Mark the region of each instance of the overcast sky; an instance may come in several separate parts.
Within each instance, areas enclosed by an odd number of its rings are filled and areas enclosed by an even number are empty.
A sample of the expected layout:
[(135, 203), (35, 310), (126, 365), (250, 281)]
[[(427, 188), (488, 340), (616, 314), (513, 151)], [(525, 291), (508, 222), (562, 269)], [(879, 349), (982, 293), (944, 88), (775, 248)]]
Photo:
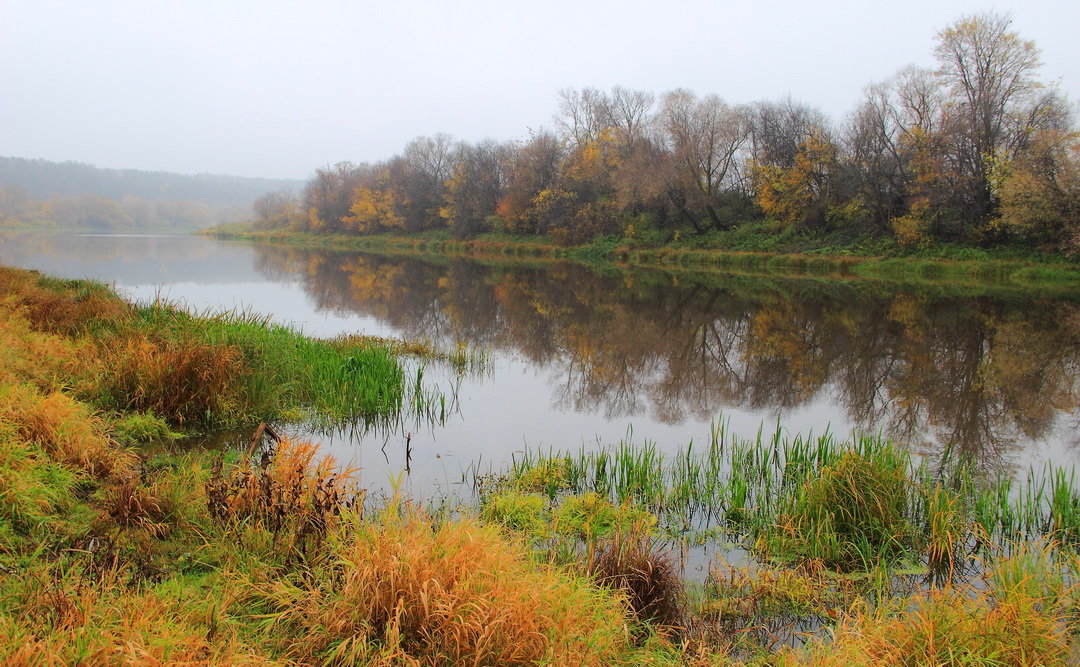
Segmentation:
[(933, 67), (934, 34), (962, 15), (991, 10), (1011, 13), (1015, 30), (1042, 49), (1042, 80), (1058, 82), (1074, 103), (1080, 96), (1080, 0), (1006, 0), (990, 4), (963, 0), (827, 0), (651, 0), (553, 0), (529, 4), (503, 0), (386, 0), (382, 2), (331, 0), (0, 0), (0, 155), (77, 161), (108, 167), (306, 179), (316, 167), (343, 160), (374, 161), (394, 155), (412, 138), (444, 131), (464, 140), (521, 138), (538, 126), (551, 126), (559, 89), (621, 86), (658, 93), (678, 87), (719, 95), (732, 104), (790, 96), (819, 107), (838, 122), (855, 107), (866, 84), (884, 79), (909, 63)]

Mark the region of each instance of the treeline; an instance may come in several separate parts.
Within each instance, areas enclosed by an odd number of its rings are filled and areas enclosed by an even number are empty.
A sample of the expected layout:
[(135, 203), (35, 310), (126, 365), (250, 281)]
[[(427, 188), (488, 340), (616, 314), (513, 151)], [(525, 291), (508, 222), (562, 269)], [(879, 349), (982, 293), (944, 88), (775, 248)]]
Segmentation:
[(936, 35), (937, 70), (909, 67), (867, 89), (863, 101), (842, 123), (834, 123), (821, 111), (791, 99), (731, 106), (719, 97), (679, 89), (659, 95), (616, 87), (608, 92), (592, 89), (560, 91), (557, 128), (534, 131), (525, 141), (464, 143), (443, 134), (415, 139), (400, 154), (382, 163), (342, 163), (318, 169), (298, 196), (276, 190), (255, 201), (258, 226), (330, 233), (410, 233), (444, 227), (462, 238), (490, 231), (547, 235), (563, 243), (580, 243), (601, 235), (652, 235), (663, 240), (725, 231), (754, 220), (769, 220), (773, 229), (812, 233), (848, 230), (861, 235), (893, 236), (902, 245), (924, 245), (942, 241), (987, 244), (1013, 240), (1068, 252), (1080, 249), (1080, 147), (1071, 106), (1056, 88), (1038, 80), (1038, 47), (1010, 30), (1010, 17), (983, 13), (960, 19)]
[(212, 207), (204, 202), (185, 200), (150, 200), (130, 195), (122, 196), (119, 201), (92, 194), (53, 198), (42, 200), (31, 198), (23, 188), (0, 185), (0, 229), (34, 228), (83, 229), (105, 231), (117, 231), (146, 228), (187, 230), (200, 229), (239, 218), (242, 209), (235, 207)]
[(162, 228), (195, 229), (249, 217), (252, 203), (269, 189), (284, 191), (303, 184), (286, 180), (210, 175), (188, 175), (163, 172), (105, 169), (74, 162), (55, 163), (46, 160), (0, 157), (0, 227), (53, 227), (116, 230), (153, 227)]
[(0, 157), (0, 186), (21, 188), (29, 197), (41, 200), (90, 194), (118, 201), (126, 197), (136, 197), (152, 201), (163, 200), (201, 201), (213, 207), (226, 206), (250, 206), (255, 199), (272, 189), (298, 188), (303, 185), (300, 181), (206, 174), (189, 175), (167, 172), (101, 168), (77, 162), (58, 163), (40, 159), (29, 159), (13, 157)]

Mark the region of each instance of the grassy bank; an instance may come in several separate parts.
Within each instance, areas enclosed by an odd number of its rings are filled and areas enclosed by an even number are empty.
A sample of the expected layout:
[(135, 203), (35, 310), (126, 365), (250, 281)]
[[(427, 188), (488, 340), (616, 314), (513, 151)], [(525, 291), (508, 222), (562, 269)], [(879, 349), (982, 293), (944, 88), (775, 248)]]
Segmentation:
[(543, 237), (519, 237), (502, 234), (487, 234), (471, 239), (457, 239), (444, 232), (428, 232), (407, 236), (323, 235), (285, 231), (258, 231), (243, 225), (233, 225), (202, 232), (220, 238), (399, 254), (461, 256), (531, 261), (566, 260), (658, 268), (687, 268), (757, 275), (798, 276), (829, 276), (841, 278), (923, 283), (1000, 284), (1028, 287), (1074, 288), (1080, 285), (1080, 269), (1075, 260), (1041, 253), (1027, 248), (982, 248), (946, 245), (930, 248), (902, 248), (892, 241), (770, 234), (759, 225), (687, 240), (604, 238), (579, 246), (561, 246)]
[[(219, 451), (192, 445), (192, 432), (262, 420), (387, 420), (409, 408), (413, 384), (399, 356), (424, 351), (367, 339), (314, 340), (246, 313), (196, 317), (162, 304), (133, 306), (93, 283), (54, 280), (28, 272), (0, 268), (0, 659), (5, 664), (460, 664), (1064, 664), (1074, 657), (1078, 557), (1073, 553), (1080, 496), (1064, 471), (1009, 489), (968, 469), (919, 466), (886, 443), (734, 438), (719, 431), (707, 447), (664, 458), (648, 446), (519, 457), (514, 468), (476, 477), (477, 497), (430, 506), (424, 499), (369, 499), (351, 475), (306, 442), (284, 438)], [(671, 539), (736, 540), (760, 559), (738, 567), (715, 561), (702, 587), (681, 581)], [(791, 624), (809, 640), (791, 642)]]

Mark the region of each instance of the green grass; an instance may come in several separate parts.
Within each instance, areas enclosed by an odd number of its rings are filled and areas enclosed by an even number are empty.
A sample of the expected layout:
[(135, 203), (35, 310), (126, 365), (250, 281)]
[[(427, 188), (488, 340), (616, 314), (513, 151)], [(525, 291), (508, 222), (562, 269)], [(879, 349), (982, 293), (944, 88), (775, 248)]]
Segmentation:
[[(780, 427), (770, 433), (761, 431), (753, 438), (736, 438), (720, 424), (702, 447), (694, 443), (671, 453), (661, 452), (655, 443), (621, 442), (614, 446), (567, 451), (529, 450), (516, 455), (501, 484), (479, 484), (483, 496), (493, 488), (527, 488), (546, 493), (553, 503), (593, 493), (617, 505), (631, 503), (657, 515), (661, 529), (675, 536), (681, 531), (723, 535), (763, 557), (794, 563), (816, 561), (844, 571), (915, 567), (950, 579), (971, 573), (973, 566), (970, 553), (989, 553), (993, 546), (1015, 540), (1051, 539), (1060, 544), (1074, 544), (1080, 534), (1080, 498), (1072, 470), (1047, 463), (1016, 480), (1008, 474), (988, 477), (965, 460), (943, 460), (932, 467), (883, 439), (862, 437), (840, 442), (828, 434), (816, 437), (786, 437)], [(537, 486), (532, 480), (558, 480), (550, 487)], [(465, 478), (479, 478), (474, 469)]]
[(204, 233), (224, 238), (394, 254), (467, 256), (487, 260), (537, 261), (574, 260), (603, 266), (612, 264), (668, 269), (689, 269), (794, 277), (811, 276), (921, 284), (996, 285), (1019, 287), (1074, 288), (1080, 281), (1076, 258), (1024, 246), (978, 247), (947, 243), (925, 248), (904, 248), (888, 237), (846, 235), (842, 233), (801, 233), (766, 222), (750, 222), (732, 230), (662, 242), (614, 237), (599, 237), (579, 246), (564, 246), (544, 237), (523, 237), (493, 232), (470, 239), (455, 239), (447, 231), (431, 231), (409, 236), (323, 235), (285, 231), (260, 231), (247, 227), (211, 230)]

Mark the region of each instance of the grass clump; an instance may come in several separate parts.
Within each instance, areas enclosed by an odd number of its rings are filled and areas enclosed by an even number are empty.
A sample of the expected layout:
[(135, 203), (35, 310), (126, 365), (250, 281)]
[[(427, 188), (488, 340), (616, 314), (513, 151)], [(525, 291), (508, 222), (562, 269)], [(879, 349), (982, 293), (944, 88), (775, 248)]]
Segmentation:
[(90, 407), (61, 392), (56, 392), (45, 395), (24, 386), (0, 386), (0, 422), (11, 424), (18, 438), (23, 442), (36, 447), (55, 461), (92, 476), (101, 477), (129, 467), (133, 461), (133, 455), (117, 447), (108, 437), (106, 423)]
[(953, 490), (937, 485), (930, 490), (926, 499), (926, 554), (927, 566), (931, 572), (949, 582), (961, 571), (966, 570), (969, 564), (965, 562), (965, 550), (976, 530), (967, 508), (968, 503), (961, 494)]
[(118, 326), (131, 320), (133, 313), (133, 307), (103, 284), (85, 280), (60, 280), (43, 276), (35, 272), (0, 266), (0, 294), (7, 295), (39, 330), (69, 336), (75, 336), (95, 330), (105, 329)]
[(417, 511), (392, 505), (374, 522), (362, 522), (350, 527), (335, 548), (338, 568), (315, 571), (305, 582), (253, 583), (252, 593), (266, 609), (268, 635), (284, 638), (279, 648), (288, 660), (342, 664), (372, 663), (463, 664), (593, 664), (614, 659), (627, 649), (626, 620), (619, 600), (560, 570), (533, 562), (524, 546), (503, 536), (497, 529), (467, 519), (436, 525)]
[(256, 463), (248, 455), (226, 473), (221, 457), (215, 464), (205, 487), (209, 516), (241, 540), (250, 532), (269, 533), (277, 550), (289, 556), (306, 554), (310, 549), (321, 543), (327, 532), (337, 521), (343, 509), (351, 507), (363, 498), (362, 492), (355, 487), (352, 478), (356, 471), (351, 469), (339, 470), (331, 457), (318, 458), (318, 446), (310, 441), (284, 439), (276, 443), (276, 448), (265, 452)]
[(150, 412), (162, 415), (175, 425), (213, 421), (216, 415), (229, 415), (238, 411), (240, 400), (238, 382), (242, 372), (242, 359), (238, 349), (185, 337), (155, 339), (147, 336), (133, 335), (110, 347), (96, 389), (107, 404), (124, 411)]
[(767, 554), (789, 560), (819, 560), (831, 566), (850, 569), (896, 558), (904, 553), (915, 532), (910, 520), (911, 506), (910, 487), (905, 457), (898, 456), (889, 448), (865, 453), (851, 452), (843, 455), (836, 463), (821, 468), (818, 475), (805, 482), (795, 495), (790, 497), (778, 516), (775, 524), (766, 528), (759, 537), (757, 547)]
[(20, 535), (35, 535), (43, 530), (56, 529), (63, 516), (70, 515), (75, 504), (75, 492), (81, 476), (78, 472), (53, 460), (39, 448), (21, 438), (12, 422), (0, 418), (0, 554), (14, 550)]
[(183, 434), (171, 430), (165, 420), (149, 412), (136, 412), (126, 414), (115, 421), (112, 428), (112, 436), (119, 444), (128, 446), (161, 441), (170, 441), (180, 438)]
[(534, 464), (516, 471), (510, 480), (510, 484), (513, 488), (527, 492), (542, 492), (553, 499), (557, 494), (570, 488), (570, 479), (571, 475), (570, 462), (563, 458), (541, 459)]
[(589, 492), (578, 495), (571, 495), (562, 499), (553, 516), (555, 530), (559, 533), (578, 537), (589, 543), (594, 543), (597, 539), (609, 536), (617, 532), (627, 533), (636, 530), (648, 531), (656, 524), (656, 518), (652, 514), (629, 503), (615, 505), (606, 498), (595, 492)]
[(498, 523), (530, 536), (539, 537), (548, 534), (551, 521), (551, 516), (547, 498), (537, 493), (526, 493), (510, 490), (490, 495), (483, 500), (480, 517), (485, 521)]
[(832, 642), (816, 641), (803, 652), (788, 651), (779, 662), (783, 664), (841, 665), (948, 665), (969, 664), (994, 665), (1069, 664), (1071, 655), (1068, 631), (1054, 616), (1041, 613), (1022, 601), (998, 602), (987, 596), (972, 596), (970, 591), (948, 587), (929, 591), (914, 598), (903, 598), (872, 609), (859, 605), (834, 629)]
[(662, 628), (666, 634), (680, 636), (685, 628), (685, 593), (680, 570), (669, 554), (657, 548), (655, 542), (636, 529), (625, 533), (619, 533), (598, 546), (589, 559), (586, 567), (590, 576), (601, 585), (624, 594), (633, 613), (640, 621)]

